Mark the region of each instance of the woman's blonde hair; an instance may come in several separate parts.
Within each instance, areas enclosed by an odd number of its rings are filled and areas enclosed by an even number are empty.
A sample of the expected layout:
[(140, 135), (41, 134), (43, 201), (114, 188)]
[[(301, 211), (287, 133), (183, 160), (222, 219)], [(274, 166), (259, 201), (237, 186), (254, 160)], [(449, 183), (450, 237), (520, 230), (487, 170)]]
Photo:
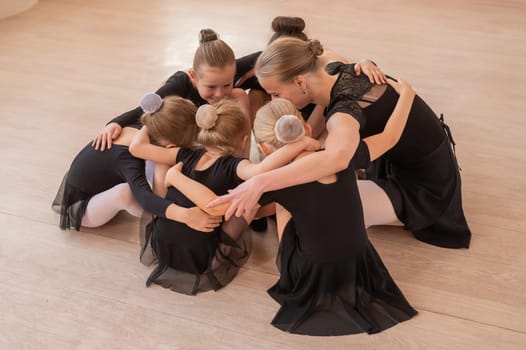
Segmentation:
[(242, 155), (242, 144), (244, 137), (249, 135), (250, 126), (247, 118), (244, 113), (234, 101), (228, 99), (224, 99), (213, 105), (204, 105), (199, 108), (196, 114), (196, 120), (197, 124), (200, 129), (197, 136), (197, 143), (204, 147), (211, 147), (219, 149), (227, 155)]
[(267, 46), (257, 60), (255, 67), (256, 77), (261, 78), (272, 76), (277, 76), (283, 82), (288, 82), (293, 80), (297, 76), (317, 69), (318, 57), (323, 54), (323, 48), (321, 44), (318, 40), (311, 40), (305, 41), (297, 38), (287, 37), (283, 37), (275, 40)]
[(188, 148), (192, 146), (196, 138), (198, 128), (195, 122), (196, 106), (189, 100), (176, 96), (164, 97), (161, 107), (157, 111), (150, 113), (144, 113), (141, 118), (141, 122), (146, 126), (152, 143), (158, 144), (162, 141), (166, 141), (175, 145)]
[(199, 34), (199, 46), (195, 53), (193, 61), (193, 70), (198, 73), (201, 65), (205, 64), (211, 67), (223, 68), (229, 65), (235, 64), (235, 56), (233, 51), (228, 44), (226, 44), (223, 40), (219, 39), (219, 35), (212, 29), (202, 29)]
[(305, 123), (300, 113), (289, 100), (280, 98), (276, 98), (266, 104), (257, 111), (254, 123), (254, 134), (255, 138), (258, 143), (265, 143), (271, 145), (277, 149), (285, 145), (276, 136), (276, 123), (283, 115), (293, 115), (298, 118), (303, 128), (305, 128)]

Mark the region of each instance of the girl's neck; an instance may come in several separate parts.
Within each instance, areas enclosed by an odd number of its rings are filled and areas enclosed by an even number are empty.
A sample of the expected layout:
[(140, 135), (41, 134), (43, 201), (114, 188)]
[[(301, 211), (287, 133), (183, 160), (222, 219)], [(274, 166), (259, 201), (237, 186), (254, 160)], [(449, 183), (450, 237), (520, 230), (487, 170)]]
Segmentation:
[(215, 147), (205, 147), (206, 153), (210, 155), (211, 156), (215, 156), (218, 158), (226, 155), (225, 151)]
[(195, 169), (198, 170), (205, 170), (207, 169), (214, 164), (217, 159), (221, 157), (226, 155), (224, 151), (217, 148), (211, 147), (205, 147), (206, 152), (203, 154), (197, 163)]

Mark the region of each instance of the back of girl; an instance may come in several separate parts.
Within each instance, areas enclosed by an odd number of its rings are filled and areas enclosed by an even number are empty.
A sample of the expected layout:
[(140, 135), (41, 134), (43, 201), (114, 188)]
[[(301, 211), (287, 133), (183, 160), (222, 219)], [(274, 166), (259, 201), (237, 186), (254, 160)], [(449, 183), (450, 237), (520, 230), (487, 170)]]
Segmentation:
[[(280, 280), (267, 292), (282, 306), (271, 323), (279, 329), (293, 333), (313, 335), (339, 335), (365, 332), (376, 333), (409, 319), (416, 314), (392, 279), (382, 261), (367, 237), (354, 171), (356, 167), (368, 166), (369, 154), (366, 144), (362, 141), (352, 160), (349, 168), (314, 182), (265, 193), (260, 200), (261, 205), (275, 201), (293, 214), (283, 233), (279, 252)], [(258, 141), (280, 148), (284, 142), (295, 142), (301, 135), (302, 121), (288, 101), (275, 99), (258, 112), (255, 124), (255, 133)]]
[[(212, 289), (216, 290), (228, 284), (236, 274), (238, 269), (249, 258), (251, 234), (246, 229), (248, 225), (244, 219), (234, 219), (212, 232), (198, 231), (184, 224), (161, 218), (156, 218), (147, 226), (145, 249), (151, 248), (159, 263), (148, 279), (147, 284), (156, 283), (175, 291), (191, 295)], [(237, 173), (237, 165), (244, 159), (236, 157), (247, 141), (248, 122), (244, 114), (234, 102), (225, 100), (213, 105), (201, 106), (196, 115), (197, 124), (200, 129), (196, 140), (198, 148), (180, 148), (177, 153), (177, 163), (183, 162), (182, 172), (191, 178), (205, 185), (218, 194), (225, 194), (230, 189), (242, 182)], [(193, 207), (195, 204), (174, 187), (169, 187), (166, 195), (167, 199), (183, 207)]]
[[(61, 213), (60, 225), (61, 229), (72, 228), (79, 230), (81, 226), (90, 227), (97, 227), (107, 222), (121, 210), (126, 210), (131, 214), (137, 216), (141, 215), (143, 208), (162, 217), (168, 216), (174, 218), (169, 213), (171, 202), (160, 198), (153, 194), (145, 176), (145, 164), (143, 160), (133, 157), (130, 153), (128, 147), (137, 129), (129, 127), (125, 129), (117, 139), (114, 147), (104, 152), (98, 152), (89, 144), (84, 147), (74, 159), (53, 203), (53, 208)], [(164, 101), (164, 110), (168, 111), (169, 118), (158, 114), (163, 113), (148, 113), (144, 116), (146, 120), (154, 119), (166, 137), (166, 142), (190, 146), (195, 138), (195, 124), (192, 119), (196, 108), (187, 100), (175, 96)]]

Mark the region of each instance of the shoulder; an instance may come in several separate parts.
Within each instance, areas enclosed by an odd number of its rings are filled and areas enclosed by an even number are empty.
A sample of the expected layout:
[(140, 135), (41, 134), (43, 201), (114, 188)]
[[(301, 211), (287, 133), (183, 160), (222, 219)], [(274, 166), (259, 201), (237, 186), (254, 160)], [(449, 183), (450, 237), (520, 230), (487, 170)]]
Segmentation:
[(216, 162), (221, 168), (226, 173), (230, 176), (235, 179), (236, 183), (242, 182), (243, 180), (238, 174), (238, 168), (251, 164), (249, 160), (245, 158), (231, 156), (220, 157)]
[(199, 159), (204, 152), (204, 151), (205, 150), (201, 149), (180, 148), (177, 155), (177, 162), (186, 162), (191, 160), (195, 158), (195, 159)]
[(156, 92), (163, 98), (167, 96), (173, 95), (177, 95), (183, 97), (185, 97), (193, 86), (189, 76), (186, 72), (178, 71), (171, 76), (170, 76), (161, 88)]
[(187, 72), (183, 71), (177, 71), (171, 76), (167, 79), (166, 84), (173, 83), (190, 81), (190, 78)]
[(239, 65), (248, 64), (254, 65), (257, 60), (261, 54), (262, 52), (263, 51), (258, 51), (241, 57), (240, 57), (236, 59), (236, 63)]

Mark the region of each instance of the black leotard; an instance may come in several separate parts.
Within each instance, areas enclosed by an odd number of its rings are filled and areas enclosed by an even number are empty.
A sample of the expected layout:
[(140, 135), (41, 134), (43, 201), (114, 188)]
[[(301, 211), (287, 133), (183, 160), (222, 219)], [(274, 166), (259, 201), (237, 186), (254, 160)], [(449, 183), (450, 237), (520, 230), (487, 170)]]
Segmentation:
[(89, 142), (79, 153), (73, 161), (68, 172), (65, 177), (54, 203), (54, 207), (60, 207), (61, 215), (60, 227), (64, 229), (72, 227), (79, 231), (86, 207), (91, 197), (109, 189), (121, 183), (128, 183), (133, 194), (138, 203), (146, 210), (158, 216), (165, 217), (165, 212), (171, 201), (156, 196), (151, 190), (145, 176), (145, 164), (144, 160), (133, 157), (126, 146), (115, 144), (104, 152), (96, 151)]
[(280, 204), (293, 215), (285, 229), (280, 246), (279, 262), (281, 275), (279, 280), (268, 292), (282, 306), (271, 323), (280, 329), (294, 333), (314, 335), (339, 335), (363, 332), (374, 333), (392, 326), (413, 316), (416, 312), (408, 303), (390, 276), (374, 248), (368, 240), (363, 220), (363, 213), (353, 168), (367, 166), (369, 156), (366, 146), (362, 141), (348, 169), (338, 173), (336, 181), (332, 183), (313, 182), (266, 193), (259, 200), (262, 205), (274, 201)]
[[(224, 232), (224, 227), (219, 227), (212, 233), (197, 231), (184, 224), (163, 218), (156, 218), (147, 226), (146, 245), (150, 245), (157, 259), (158, 265), (148, 279), (147, 284), (157, 283), (181, 293), (192, 294), (212, 288), (216, 290), (228, 283), (235, 275), (234, 271), (248, 258), (248, 250), (245, 246), (246, 236), (240, 238), (238, 243), (227, 242), (232, 238), (234, 242), (237, 238), (227, 237), (230, 233)], [(237, 176), (237, 166), (242, 159), (230, 156), (220, 157), (208, 168), (204, 170), (197, 170), (194, 168), (206, 150), (196, 150), (180, 149), (177, 158), (177, 162), (184, 162), (182, 172), (187, 176), (206, 186), (218, 195), (226, 194), (228, 190), (235, 187), (243, 181)], [(231, 252), (223, 266), (223, 271), (230, 269), (227, 276), (219, 276), (222, 271), (212, 271), (211, 265), (220, 243), (233, 246), (232, 250), (236, 249), (241, 252), (236, 259)], [(166, 198), (183, 207), (192, 207), (196, 205), (174, 187), (169, 187)]]
[[(449, 136), (445, 129), (449, 130), (443, 122), (419, 96), (415, 97), (405, 129), (398, 143), (382, 157), (385, 171), (370, 178), (383, 188), (389, 197), (399, 218), (414, 234), (420, 240), (440, 246), (454, 248), (468, 247), (471, 235), (464, 216), (461, 201), (460, 175), (455, 155), (452, 151)], [(327, 121), (334, 113), (341, 112), (350, 114), (360, 122), (360, 134), (362, 138), (381, 132), (394, 109), (399, 96), (389, 85), (384, 94), (375, 102), (365, 108), (361, 108), (358, 103), (360, 99), (373, 86), (364, 75), (356, 76), (353, 65), (338, 63), (332, 63), (327, 66), (328, 74), (339, 74), (337, 80), (331, 90), (331, 99), (326, 111)]]

